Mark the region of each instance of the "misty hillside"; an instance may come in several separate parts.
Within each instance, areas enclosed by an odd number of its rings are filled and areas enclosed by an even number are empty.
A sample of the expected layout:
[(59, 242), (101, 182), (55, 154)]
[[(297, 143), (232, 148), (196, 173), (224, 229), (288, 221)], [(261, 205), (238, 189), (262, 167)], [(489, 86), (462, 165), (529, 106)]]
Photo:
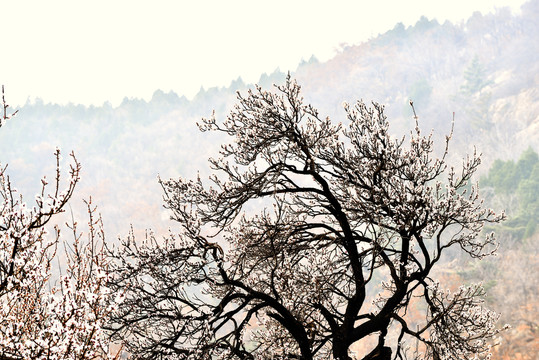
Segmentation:
[[(413, 100), (421, 127), (426, 131), (433, 129), (438, 140), (449, 133), (454, 111), (455, 121), (453, 151), (456, 160), (471, 150), (474, 143), (483, 154), (484, 168), (479, 171), (483, 174), (495, 159), (515, 159), (528, 147), (538, 150), (539, 138), (539, 1), (531, 1), (523, 6), (521, 14), (514, 15), (504, 8), (490, 14), (477, 13), (461, 24), (440, 23), (423, 17), (414, 26), (406, 27), (398, 23), (393, 29), (362, 44), (343, 47), (333, 59), (322, 63), (313, 58), (300, 64), (292, 74), (302, 86), (305, 100), (336, 121), (343, 121), (342, 102), (360, 99), (384, 103), (395, 134), (406, 134), (414, 124), (409, 100)], [(9, 163), (8, 172), (17, 187), (25, 194), (34, 194), (42, 174), (52, 177), (54, 147), (59, 146), (64, 152), (64, 159), (72, 149), (83, 165), (83, 178), (76, 197), (85, 198), (92, 195), (102, 212), (109, 237), (126, 234), (131, 223), (137, 229), (152, 228), (161, 232), (171, 225), (161, 207), (161, 191), (156, 177), (195, 177), (199, 169), (203, 176), (207, 172), (206, 157), (217, 154), (218, 144), (224, 140), (220, 135), (199, 132), (195, 124), (201, 117), (210, 116), (214, 109), (218, 118), (223, 119), (234, 102), (236, 91), (244, 91), (251, 86), (238, 79), (225, 88), (202, 89), (193, 99), (157, 90), (150, 101), (126, 98), (117, 108), (106, 103), (99, 107), (90, 106), (45, 104), (40, 100), (29, 101), (0, 131), (0, 146), (3, 164)], [(266, 88), (283, 81), (285, 73), (278, 70), (271, 74), (262, 74), (258, 84)], [(5, 91), (9, 103), (9, 89)]]

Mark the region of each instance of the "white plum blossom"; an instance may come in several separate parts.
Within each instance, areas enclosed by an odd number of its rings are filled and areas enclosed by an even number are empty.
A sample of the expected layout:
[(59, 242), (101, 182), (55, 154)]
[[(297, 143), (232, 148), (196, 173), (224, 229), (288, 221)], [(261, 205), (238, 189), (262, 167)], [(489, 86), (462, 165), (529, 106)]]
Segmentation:
[[(12, 185), (6, 174), (6, 167), (0, 166), (0, 359), (11, 360), (102, 359), (109, 358), (108, 338), (103, 329), (107, 318), (117, 305), (111, 301), (113, 294), (105, 287), (108, 276), (108, 261), (102, 248), (103, 240), (100, 220), (94, 216), (95, 209), (88, 203), (89, 217), (88, 241), (82, 240), (74, 222), (71, 227), (75, 239), (65, 254), (67, 261), (64, 275), (57, 279), (53, 278), (53, 269), (63, 252), (60, 248), (63, 240), (58, 227), (51, 235), (45, 228), (53, 217), (63, 211), (79, 180), (80, 165), (73, 154), (66, 189), (61, 192), (60, 149), (55, 150), (57, 168), (51, 191), (45, 178), (41, 179), (42, 190), (35, 198), (35, 206), (29, 207), (24, 201), (22, 196)], [(4, 99), (4, 121), (9, 118), (6, 114), (7, 106)]]
[[(347, 120), (338, 124), (319, 116), (317, 109), (303, 103), (299, 85), (288, 76), (286, 84), (268, 92), (258, 87), (244, 95), (238, 93), (238, 102), (225, 121), (219, 124), (214, 115), (200, 124), (201, 130), (221, 131), (233, 139), (221, 148), (220, 157), (209, 161), (214, 172), (207, 187), (201, 178), (161, 180), (166, 206), (182, 230), (161, 240), (151, 235), (141, 245), (131, 237), (116, 251), (111, 286), (118, 291), (125, 288), (125, 300), (112, 317), (113, 334), (139, 359), (326, 359), (351, 360), (352, 346), (373, 335), (378, 341), (370, 353), (356, 354), (358, 359), (405, 359), (407, 342), (422, 342), (426, 358), (437, 360), (471, 358), (489, 354), (489, 339), (495, 336), (497, 315), (481, 307), (482, 287), (469, 286), (452, 295), (439, 291), (432, 274), (448, 248), (458, 248), (473, 258), (488, 256), (497, 249), (493, 235), (480, 236), (484, 223), (500, 221), (505, 217), (483, 208), (476, 186), (467, 186), (481, 161), (477, 153), (467, 158), (459, 170), (446, 164), (451, 134), (447, 137), (442, 157), (434, 156), (433, 134), (423, 135), (417, 123), (408, 138), (391, 136), (382, 104), (343, 104)], [(411, 300), (423, 302), (422, 320), (411, 319)]]

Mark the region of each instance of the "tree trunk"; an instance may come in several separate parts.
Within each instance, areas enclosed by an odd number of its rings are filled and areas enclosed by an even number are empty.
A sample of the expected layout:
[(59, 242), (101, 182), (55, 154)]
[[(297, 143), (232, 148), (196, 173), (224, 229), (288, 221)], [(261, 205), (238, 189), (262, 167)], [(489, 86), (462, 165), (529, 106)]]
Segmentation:
[(386, 347), (385, 346), (381, 347), (377, 347), (370, 353), (365, 357), (364, 356), (363, 360), (391, 360), (392, 351), (390, 347)]

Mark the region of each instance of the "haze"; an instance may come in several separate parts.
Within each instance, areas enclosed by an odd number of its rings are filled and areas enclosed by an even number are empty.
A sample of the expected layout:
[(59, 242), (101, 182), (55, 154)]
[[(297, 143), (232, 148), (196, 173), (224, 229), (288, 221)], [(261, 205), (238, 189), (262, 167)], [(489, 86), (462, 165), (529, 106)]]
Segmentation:
[(248, 82), (257, 82), (261, 74), (279, 68), (283, 71), (295, 70), (299, 62), (314, 55), (321, 61), (331, 58), (343, 44), (357, 44), (393, 28), (398, 21), (407, 26), (413, 24), (423, 15), (443, 23), (446, 19), (457, 23), (477, 11), (488, 12), (507, 5), (516, 13), (523, 0), (439, 1), (333, 1), (331, 5), (304, 1), (273, 1), (269, 7), (263, 2), (243, 1), (212, 1), (184, 2), (159, 0), (150, 2), (134, 1), (32, 1), (5, 2), (2, 6), (3, 50), (0, 71), (0, 83), (5, 84), (11, 105), (21, 105), (38, 97), (45, 101), (62, 104), (75, 103), (100, 105), (107, 101), (117, 106), (125, 96), (149, 99), (156, 88), (192, 97), (201, 87), (226, 86), (239, 77)]

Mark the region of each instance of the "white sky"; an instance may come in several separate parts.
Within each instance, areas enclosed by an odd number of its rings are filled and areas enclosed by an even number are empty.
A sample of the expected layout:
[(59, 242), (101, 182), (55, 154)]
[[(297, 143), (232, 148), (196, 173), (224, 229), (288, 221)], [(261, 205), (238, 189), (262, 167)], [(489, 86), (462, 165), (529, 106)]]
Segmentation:
[(162, 0), (141, 1), (99, 0), (86, 1), (72, 0), (0, 0), (2, 43), (0, 59), (0, 83), (5, 84), (8, 103), (21, 106), (29, 98), (41, 97), (44, 101), (64, 104), (68, 102), (100, 105), (107, 100), (117, 106), (125, 96), (149, 99), (156, 89), (169, 90), (191, 97), (202, 87), (226, 86), (240, 75), (247, 82), (256, 82), (263, 72), (271, 72), (278, 67), (283, 71), (295, 70), (300, 61), (314, 55), (321, 61), (331, 58), (343, 43), (356, 44), (391, 29), (399, 22), (412, 26), (422, 15), (442, 21), (458, 22), (466, 19), (475, 11), (486, 13), (507, 5), (517, 12), (524, 0), (432, 0), (308, 1), (278, 0), (264, 1), (246, 0), (184, 1)]

